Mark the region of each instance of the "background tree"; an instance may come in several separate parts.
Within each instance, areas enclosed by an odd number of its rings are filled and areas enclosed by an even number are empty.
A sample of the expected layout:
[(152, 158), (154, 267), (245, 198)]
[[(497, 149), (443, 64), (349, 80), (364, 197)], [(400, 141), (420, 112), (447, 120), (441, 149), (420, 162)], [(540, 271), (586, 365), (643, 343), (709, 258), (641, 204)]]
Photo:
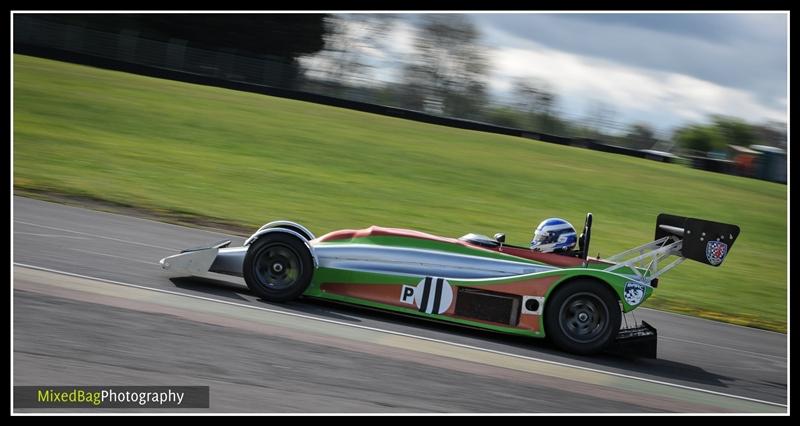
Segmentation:
[(638, 123), (630, 126), (626, 134), (624, 135), (623, 140), (626, 146), (636, 149), (649, 149), (655, 145), (657, 141), (654, 130), (648, 124), (642, 123)]
[(736, 118), (717, 115), (712, 117), (713, 125), (722, 139), (725, 145), (737, 145), (746, 147), (752, 144), (756, 144), (758, 141), (752, 126), (741, 120)]
[(376, 58), (383, 49), (387, 36), (396, 20), (396, 16), (389, 14), (338, 14), (326, 16), (324, 20), (326, 31), (324, 37), (325, 44), (323, 49), (313, 55), (304, 56), (301, 60), (305, 72), (309, 77), (323, 81), (330, 87), (334, 87), (337, 91), (345, 86), (357, 86), (372, 85), (376, 79), (371, 75), (374, 68)]
[(489, 67), (485, 48), (478, 43), (479, 35), (477, 28), (466, 15), (451, 14), (449, 15), (424, 15), (417, 31), (414, 44), (415, 53), (404, 70), (404, 81), (408, 86), (422, 89), (416, 92), (422, 99), (409, 100), (408, 104), (427, 105), (429, 110), (438, 106), (445, 115), (476, 119), (482, 117), (482, 110), (488, 101), (486, 81)]
[(616, 109), (612, 105), (600, 100), (593, 100), (588, 107), (588, 118), (587, 123), (596, 133), (595, 137), (602, 140), (604, 139), (608, 139), (607, 134), (616, 128), (619, 124), (614, 119), (617, 113)]
[(508, 106), (491, 106), (485, 109), (485, 117), (487, 122), (500, 126), (515, 128), (527, 128), (529, 124), (526, 119), (526, 115), (518, 109)]
[(535, 130), (546, 133), (559, 133), (564, 131), (564, 127), (555, 110), (557, 96), (549, 84), (541, 80), (517, 79), (512, 86), (516, 106), (527, 115), (528, 126)]
[(552, 114), (556, 100), (556, 94), (546, 82), (540, 80), (520, 79), (515, 80), (512, 87), (517, 106), (522, 110), (531, 114)]
[(787, 148), (787, 126), (785, 122), (772, 121), (759, 125), (752, 126), (752, 130), (758, 143), (785, 149)]
[(724, 148), (725, 144), (719, 134), (713, 126), (693, 125), (677, 130), (673, 138), (677, 144), (683, 148), (698, 153), (706, 154), (714, 150), (718, 150)]

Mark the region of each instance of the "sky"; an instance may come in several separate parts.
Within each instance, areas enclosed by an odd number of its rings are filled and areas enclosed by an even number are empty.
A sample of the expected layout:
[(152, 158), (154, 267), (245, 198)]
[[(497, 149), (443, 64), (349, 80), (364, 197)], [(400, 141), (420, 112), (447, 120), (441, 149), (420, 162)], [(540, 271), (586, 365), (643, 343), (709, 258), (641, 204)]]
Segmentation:
[[(564, 117), (578, 120), (587, 118), (600, 107), (612, 121), (628, 124), (640, 122), (647, 123), (663, 134), (688, 123), (707, 121), (711, 113), (738, 117), (752, 123), (787, 122), (787, 74), (788, 52), (787, 13), (517, 13), (469, 13), (482, 35), (481, 41), (487, 48), (491, 70), (489, 81), (490, 91), (499, 101), (513, 96), (512, 82), (518, 79), (536, 81), (553, 89), (558, 96), (557, 109)], [(413, 54), (414, 15), (404, 15), (388, 32), (385, 50), (367, 52), (390, 64), (393, 58)], [(397, 80), (390, 70), (383, 70), (387, 80)]]
[(783, 13), (746, 13), (578, 14), (521, 13), (517, 14), (473, 14), (472, 18), (479, 27), (490, 50), (493, 71), (490, 84), (494, 93), (509, 91), (511, 78), (538, 78), (553, 86), (561, 98), (561, 108), (565, 115), (581, 117), (600, 101), (613, 106), (615, 121), (645, 121), (660, 129), (706, 120), (709, 114), (731, 115), (755, 123), (787, 120), (787, 15)]

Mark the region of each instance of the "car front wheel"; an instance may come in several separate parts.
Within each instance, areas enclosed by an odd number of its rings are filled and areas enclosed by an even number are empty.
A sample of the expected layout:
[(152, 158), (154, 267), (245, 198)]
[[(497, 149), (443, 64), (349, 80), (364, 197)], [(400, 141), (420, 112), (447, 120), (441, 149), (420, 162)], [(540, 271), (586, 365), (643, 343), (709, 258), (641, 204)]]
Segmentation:
[(309, 250), (304, 241), (290, 234), (278, 232), (271, 232), (260, 237), (248, 247), (243, 266), (243, 274), (246, 284), (255, 294), (268, 301), (275, 302), (285, 302), (299, 297), (307, 288), (311, 281), (314, 268), (313, 259)]

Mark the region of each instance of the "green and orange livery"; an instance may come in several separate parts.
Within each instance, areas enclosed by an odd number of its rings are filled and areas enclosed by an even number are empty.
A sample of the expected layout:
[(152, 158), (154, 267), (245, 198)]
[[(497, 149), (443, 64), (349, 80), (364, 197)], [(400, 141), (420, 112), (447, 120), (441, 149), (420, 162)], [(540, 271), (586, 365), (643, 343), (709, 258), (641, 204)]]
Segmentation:
[(645, 356), (655, 356), (655, 329), (645, 323), (620, 331), (621, 316), (639, 307), (653, 292), (661, 275), (687, 258), (716, 266), (720, 265), (738, 236), (739, 228), (733, 225), (664, 214), (658, 216), (654, 241), (605, 259), (588, 257), (592, 219), (589, 213), (576, 251), (562, 254), (535, 252), (529, 248), (506, 245), (501, 234), (493, 238), (472, 234), (459, 238), (448, 238), (417, 231), (373, 226), (365, 229), (333, 231), (317, 238), (302, 225), (286, 221), (271, 222), (263, 226), (240, 247), (229, 248), (229, 242), (222, 242), (210, 247), (188, 250), (162, 260), (162, 267), (182, 275), (211, 276), (221, 274), (242, 278), (250, 289), (265, 300), (279, 302), (303, 296), (356, 305), (509, 334), (549, 338), (565, 350), (580, 354), (596, 353), (614, 344), (642, 348)]

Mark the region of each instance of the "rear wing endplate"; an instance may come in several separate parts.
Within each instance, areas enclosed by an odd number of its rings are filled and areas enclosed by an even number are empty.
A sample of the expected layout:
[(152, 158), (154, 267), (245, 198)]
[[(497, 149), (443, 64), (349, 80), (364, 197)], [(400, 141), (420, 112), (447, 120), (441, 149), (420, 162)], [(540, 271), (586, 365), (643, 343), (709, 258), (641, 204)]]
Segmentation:
[(713, 266), (720, 266), (732, 247), (740, 232), (740, 228), (735, 225), (661, 213), (657, 218), (657, 223), (655, 233), (655, 240), (672, 235), (678, 237), (683, 241), (680, 254), (683, 257)]

